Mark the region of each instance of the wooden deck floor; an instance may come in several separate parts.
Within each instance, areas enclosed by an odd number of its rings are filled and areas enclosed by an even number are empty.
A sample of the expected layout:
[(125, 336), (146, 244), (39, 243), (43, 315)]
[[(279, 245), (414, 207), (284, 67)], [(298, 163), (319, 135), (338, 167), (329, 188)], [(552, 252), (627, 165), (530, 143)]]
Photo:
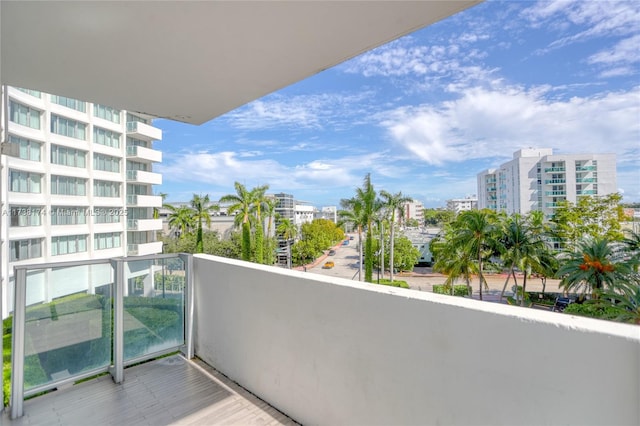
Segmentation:
[(197, 359), (189, 361), (178, 355), (168, 357), (125, 369), (125, 381), (119, 385), (114, 384), (109, 375), (25, 401), (23, 417), (9, 422), (6, 412), (0, 423), (10, 426), (37, 425), (154, 425), (296, 425), (297, 423)]

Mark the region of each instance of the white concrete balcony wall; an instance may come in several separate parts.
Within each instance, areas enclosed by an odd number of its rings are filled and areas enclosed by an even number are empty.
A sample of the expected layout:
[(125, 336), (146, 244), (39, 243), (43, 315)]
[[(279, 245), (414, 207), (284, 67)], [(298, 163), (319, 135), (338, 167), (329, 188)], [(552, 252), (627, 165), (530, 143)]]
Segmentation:
[(147, 141), (154, 140), (162, 140), (162, 130), (160, 129), (144, 123), (133, 121), (135, 122), (127, 122), (127, 135), (136, 138)]
[(160, 151), (147, 148), (139, 146), (127, 146), (127, 158), (138, 161), (158, 162), (162, 162), (162, 152)]
[(447, 424), (454, 425), (487, 424), (495, 425), (540, 424), (589, 425), (593, 424), (640, 425), (640, 327), (428, 293), (372, 285), (204, 255), (194, 255), (196, 355), (271, 404), (303, 424)]
[(162, 229), (162, 219), (129, 219), (127, 222), (127, 231), (153, 231)]
[(141, 256), (161, 253), (163, 244), (160, 240), (156, 242), (154, 242), (135, 244), (128, 244), (127, 255), (132, 256)]
[(131, 194), (127, 196), (127, 206), (134, 207), (162, 207), (162, 196), (144, 195), (135, 195)]
[(127, 170), (127, 182), (132, 183), (159, 185), (162, 184), (162, 176), (160, 173), (150, 172), (138, 170)]

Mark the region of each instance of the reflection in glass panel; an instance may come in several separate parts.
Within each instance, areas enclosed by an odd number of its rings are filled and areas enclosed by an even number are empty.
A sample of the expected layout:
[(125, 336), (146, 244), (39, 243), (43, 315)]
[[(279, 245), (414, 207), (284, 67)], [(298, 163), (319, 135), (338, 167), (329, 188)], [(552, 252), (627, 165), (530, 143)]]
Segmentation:
[(111, 362), (111, 332), (112, 326), (111, 307), (112, 303), (111, 298), (114, 275), (111, 264), (88, 264), (80, 266), (31, 270), (27, 273), (26, 286), (27, 302), (25, 332), (25, 391), (82, 373), (107, 368)]
[(125, 262), (125, 276), (126, 280), (124, 304), (124, 357), (125, 361), (141, 357), (161, 351), (182, 346), (185, 341), (185, 327), (184, 323), (185, 301), (185, 281), (186, 277), (184, 262), (178, 258), (131, 261)]

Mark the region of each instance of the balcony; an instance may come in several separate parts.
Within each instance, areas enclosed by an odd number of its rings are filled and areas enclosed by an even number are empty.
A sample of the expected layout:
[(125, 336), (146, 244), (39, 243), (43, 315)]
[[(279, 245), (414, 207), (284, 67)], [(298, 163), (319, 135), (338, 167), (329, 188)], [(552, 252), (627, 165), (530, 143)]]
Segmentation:
[(162, 196), (144, 195), (137, 195), (131, 194), (127, 196), (127, 207), (162, 207)]
[(578, 190), (576, 193), (576, 195), (580, 195), (584, 196), (591, 195), (597, 195), (597, 190)]
[(595, 178), (576, 178), (576, 183), (596, 183), (597, 181), (597, 179)]
[(147, 141), (158, 140), (162, 140), (162, 133), (161, 129), (152, 126), (144, 123), (133, 121), (135, 122), (127, 122), (127, 136)]
[(564, 179), (553, 179), (545, 180), (544, 183), (547, 184), (564, 184), (566, 183), (566, 179), (562, 178)]
[(162, 184), (162, 175), (159, 173), (150, 172), (139, 170), (127, 170), (127, 183), (132, 183), (158, 185)]
[(148, 162), (162, 162), (162, 152), (157, 150), (147, 148), (139, 146), (135, 146), (127, 146), (127, 158), (132, 160)]
[(163, 244), (160, 240), (155, 242), (142, 243), (134, 244), (128, 244), (127, 248), (127, 252), (128, 256), (145, 256), (149, 255), (158, 254), (162, 252), (162, 248)]
[(544, 171), (546, 173), (561, 172), (565, 172), (567, 168), (563, 167), (548, 167), (550, 168), (545, 168)]
[[(170, 254), (146, 259), (115, 259), (100, 263), (101, 275), (92, 270), (91, 280), (69, 281), (70, 273), (58, 272), (43, 282), (34, 272), (45, 265), (18, 268), (13, 347), (33, 352), (37, 345), (52, 344), (44, 349), (72, 351), (59, 360), (71, 360), (76, 346), (83, 357), (103, 356), (99, 368), (78, 371), (78, 366), (59, 364), (41, 376), (46, 387), (60, 389), (22, 404), (24, 356), (27, 352), (14, 351), (13, 414), (26, 416), (7, 424), (80, 423), (90, 414), (93, 423), (249, 423), (253, 417), (248, 411), (235, 412), (233, 418), (222, 417), (240, 406), (228, 398), (233, 386), (209, 384), (221, 374), (263, 400), (253, 405), (269, 404), (302, 424), (627, 424), (639, 424), (640, 374), (640, 334), (635, 326), (423, 292), (385, 287), (205, 255), (183, 256), (177, 270), (167, 272)], [(53, 310), (36, 299), (43, 294), (76, 295), (84, 290), (85, 294), (107, 299), (107, 303), (74, 303), (75, 311)], [(135, 303), (151, 308), (183, 306), (175, 312), (184, 328), (172, 326), (165, 330), (149, 318), (163, 319), (168, 314), (141, 317)], [(563, 374), (557, 359), (571, 360), (566, 371), (588, 372), (601, 367), (607, 372), (598, 376), (598, 386), (593, 386), (593, 374)], [(123, 367), (179, 348), (189, 360), (176, 355), (128, 368)], [(71, 386), (75, 380), (97, 370), (110, 372), (116, 385), (106, 376)], [(35, 338), (42, 324), (52, 328), (44, 344)], [(89, 317), (101, 318), (109, 327), (82, 320)], [(115, 334), (112, 359), (110, 330)], [(183, 277), (170, 285), (168, 276)], [(70, 324), (83, 334), (71, 334)], [(29, 386), (29, 394), (44, 388)], [(64, 265), (48, 265), (60, 272)], [(226, 403), (226, 410), (213, 410)], [(92, 345), (82, 345), (82, 336)]]
[(566, 195), (566, 191), (564, 190), (559, 190), (555, 191), (545, 191), (545, 195), (548, 196), (564, 196)]
[(597, 166), (576, 166), (576, 172), (584, 172), (595, 171), (597, 170)]
[(127, 222), (127, 231), (153, 231), (162, 229), (162, 219), (128, 219)]

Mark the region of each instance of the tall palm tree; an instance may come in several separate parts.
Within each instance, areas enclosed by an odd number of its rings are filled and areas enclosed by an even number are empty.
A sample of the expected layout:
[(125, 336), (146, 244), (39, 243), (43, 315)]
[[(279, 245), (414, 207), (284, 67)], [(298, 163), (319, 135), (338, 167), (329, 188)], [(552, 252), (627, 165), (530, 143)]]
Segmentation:
[(565, 256), (559, 269), (557, 275), (561, 280), (560, 286), (564, 287), (565, 291), (575, 291), (583, 294), (590, 292), (593, 298), (597, 298), (602, 290), (614, 290), (618, 287), (626, 285), (636, 279), (633, 267), (633, 262), (619, 258), (615, 244), (606, 239), (588, 239), (578, 244), (576, 251), (565, 252)]
[(211, 205), (210, 199), (208, 194), (204, 196), (194, 194), (190, 204), (193, 214), (193, 218), (197, 225), (196, 248), (196, 253), (201, 253), (204, 251), (203, 244), (203, 221), (209, 227), (211, 224), (211, 213), (219, 209), (218, 205)]
[(497, 241), (497, 234), (496, 217), (494, 212), (486, 209), (481, 211), (475, 210), (461, 212), (457, 219), (457, 233), (453, 240), (454, 245), (475, 258), (476, 265), (479, 278), (479, 294), (480, 300), (483, 300), (482, 290), (484, 286), (488, 287), (483, 272), (485, 262), (489, 260), (492, 255), (496, 253)]
[(265, 192), (270, 186), (266, 185), (256, 187), (251, 190), (252, 205), (252, 209), (255, 216), (255, 232), (254, 236), (255, 258), (256, 263), (263, 264), (264, 262), (264, 221), (261, 214), (262, 208), (266, 199), (265, 198)]
[(253, 196), (252, 192), (247, 190), (245, 186), (238, 182), (234, 182), (234, 186), (236, 190), (236, 194), (229, 194), (220, 198), (220, 203), (232, 203), (227, 207), (228, 214), (238, 213), (236, 219), (240, 222), (242, 229), (241, 249), (242, 255), (242, 260), (251, 261), (251, 230), (250, 219), (253, 202)]
[(381, 189), (380, 194), (382, 198), (382, 205), (390, 215), (390, 281), (393, 282), (394, 278), (394, 235), (396, 212), (400, 208), (413, 199), (413, 198), (405, 196), (400, 192), (393, 194)]
[(364, 208), (361, 200), (354, 198), (342, 199), (340, 203), (342, 208), (339, 213), (341, 223), (346, 223), (350, 224), (356, 228), (358, 233), (358, 246), (359, 256), (358, 258), (359, 280), (363, 282), (363, 252), (362, 235), (363, 229), (366, 224), (366, 218), (364, 214)]
[(370, 174), (366, 174), (362, 187), (356, 189), (356, 199), (362, 204), (362, 213), (366, 226), (365, 257), (365, 281), (372, 282), (373, 276), (373, 222), (375, 217), (376, 211), (380, 208), (381, 204), (376, 196), (376, 192), (371, 182)]
[(177, 233), (179, 237), (183, 237), (187, 233), (191, 232), (196, 226), (196, 224), (193, 216), (193, 212), (191, 208), (187, 206), (182, 206), (178, 207), (168, 204), (163, 206), (172, 212), (169, 214), (168, 221), (169, 226)]

